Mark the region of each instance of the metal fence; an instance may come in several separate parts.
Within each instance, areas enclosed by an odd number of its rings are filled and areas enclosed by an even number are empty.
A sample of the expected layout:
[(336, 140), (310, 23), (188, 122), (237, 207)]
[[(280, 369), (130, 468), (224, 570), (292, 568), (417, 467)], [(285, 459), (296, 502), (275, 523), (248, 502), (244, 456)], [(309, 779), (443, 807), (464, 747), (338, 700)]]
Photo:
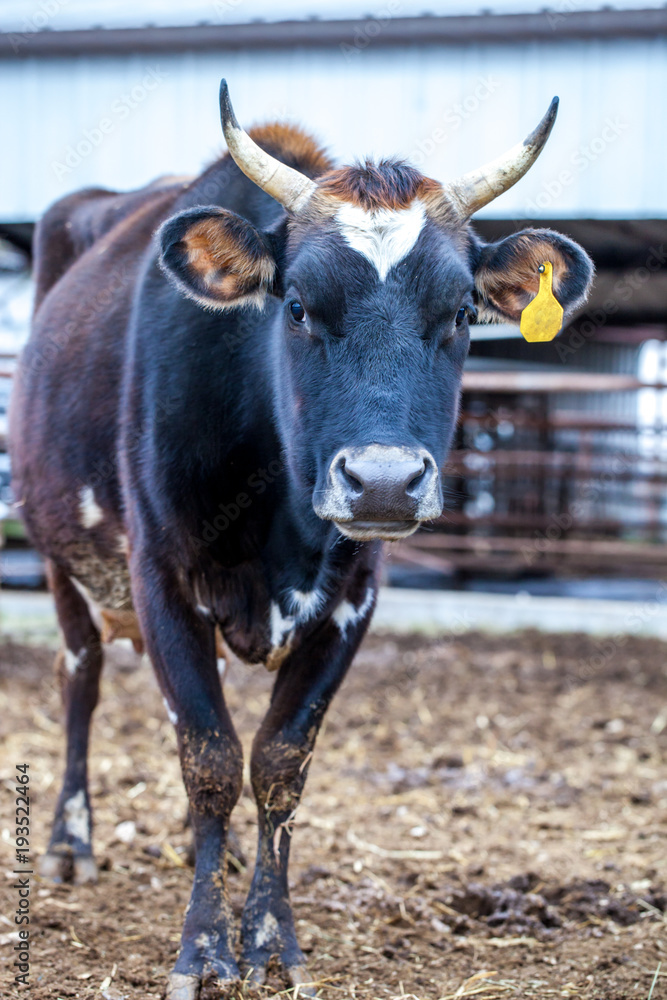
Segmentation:
[[(631, 375), (493, 370), (467, 372), (456, 440), (445, 470), (446, 513), (406, 542), (392, 547), (392, 561), (435, 571), (508, 575), (535, 574), (582, 575), (592, 573), (620, 576), (660, 577), (667, 562), (667, 428), (662, 405), (653, 406), (653, 423), (640, 419), (639, 394), (649, 392), (667, 400), (667, 385), (644, 382)], [(623, 419), (590, 411), (590, 398), (596, 395), (618, 398), (620, 405), (605, 408), (633, 415)], [(0, 355), (0, 379), (4, 382), (12, 376), (16, 356)], [(5, 435), (0, 435), (0, 452), (6, 449)], [(581, 408), (571, 407), (578, 395)]]
[[(660, 577), (667, 562), (667, 432), (661, 406), (655, 406), (653, 422), (640, 418), (639, 396), (648, 391), (664, 399), (666, 386), (623, 375), (490, 372), (468, 373), (457, 436), (445, 471), (446, 511), (442, 518), (391, 551), (393, 561), (432, 570), (507, 575), (537, 574), (639, 576)], [(587, 410), (592, 393), (619, 400), (605, 409), (635, 414), (624, 419)], [(571, 406), (578, 392), (582, 406)]]

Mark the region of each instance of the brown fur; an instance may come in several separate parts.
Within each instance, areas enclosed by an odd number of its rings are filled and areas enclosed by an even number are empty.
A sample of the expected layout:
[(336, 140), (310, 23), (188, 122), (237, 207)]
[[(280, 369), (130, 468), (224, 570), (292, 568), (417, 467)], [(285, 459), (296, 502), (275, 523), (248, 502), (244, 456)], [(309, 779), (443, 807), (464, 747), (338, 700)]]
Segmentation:
[[(534, 236), (522, 236), (517, 239), (515, 248), (509, 261), (503, 258), (499, 265), (482, 264), (476, 275), (476, 285), (483, 299), (509, 317), (518, 321), (523, 310), (535, 296), (539, 288), (539, 266), (549, 260), (553, 266), (553, 291), (557, 298), (562, 283), (567, 273), (567, 265), (561, 254), (553, 244), (539, 239)], [(487, 318), (482, 311), (481, 318)]]
[(247, 238), (242, 243), (239, 238), (238, 227), (226, 225), (225, 215), (200, 220), (190, 227), (182, 237), (188, 254), (188, 267), (198, 274), (200, 282), (220, 301), (230, 302), (257, 291), (259, 286), (265, 288), (271, 283), (275, 269), (275, 264), (271, 257), (264, 253), (260, 244)]
[(337, 199), (358, 205), (368, 211), (381, 209), (400, 210), (408, 207), (415, 198), (426, 198), (434, 195), (442, 197), (442, 189), (439, 183), (424, 176), (412, 168), (406, 168), (401, 164), (374, 163), (367, 160), (364, 165), (345, 167), (330, 172), (319, 182), (319, 193), (323, 196)]
[(315, 178), (332, 169), (333, 163), (327, 152), (320, 147), (315, 139), (297, 125), (276, 122), (260, 126), (253, 127), (249, 132), (250, 137), (262, 148), (274, 155), (279, 152), (281, 160), (291, 166), (295, 166), (308, 177)]
[(143, 652), (143, 639), (139, 627), (136, 613), (130, 610), (118, 610), (102, 608), (100, 612), (102, 621), (101, 638), (102, 643), (110, 643), (116, 639), (127, 638), (132, 640), (135, 650), (139, 653)]

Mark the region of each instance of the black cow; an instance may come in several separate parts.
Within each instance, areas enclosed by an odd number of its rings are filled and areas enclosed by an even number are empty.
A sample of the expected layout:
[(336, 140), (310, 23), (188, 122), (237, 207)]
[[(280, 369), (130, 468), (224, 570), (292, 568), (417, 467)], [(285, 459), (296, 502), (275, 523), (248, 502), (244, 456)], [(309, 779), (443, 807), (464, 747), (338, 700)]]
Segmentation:
[(585, 299), (592, 265), (579, 246), (549, 230), (525, 230), (484, 246), (469, 226), (470, 215), (519, 180), (540, 152), (555, 120), (556, 102), (528, 140), (489, 166), (444, 186), (402, 162), (386, 161), (337, 169), (300, 129), (277, 124), (245, 133), (236, 122), (224, 83), (220, 91), (223, 128), (230, 152), (195, 180), (168, 179), (132, 194), (87, 190), (56, 203), (41, 221), (36, 238), (37, 303), (32, 335), (22, 357), (11, 413), (11, 446), (16, 496), (32, 540), (46, 557), (65, 647), (59, 666), (67, 718), (67, 768), (43, 872), (81, 882), (95, 878), (87, 781), (87, 743), (102, 662), (100, 637), (129, 636), (150, 654), (177, 737), (196, 847), (195, 877), (179, 954), (167, 988), (169, 1000), (195, 1000), (204, 981), (228, 985), (239, 977), (224, 871), (229, 819), (242, 787), (242, 751), (227, 711), (216, 663), (216, 628), (237, 656), (277, 671), (270, 707), (253, 743), (251, 773), (259, 820), (258, 859), (243, 916), (241, 968), (261, 982), (270, 956), (278, 955), (293, 985), (308, 980), (295, 932), (288, 891), (288, 861), (293, 821), (321, 720), (366, 631), (375, 603), (382, 540), (402, 538), (442, 511), (440, 475), (456, 418), (470, 319), (477, 314), (515, 322), (537, 290), (540, 264), (552, 261), (555, 293), (567, 312)]

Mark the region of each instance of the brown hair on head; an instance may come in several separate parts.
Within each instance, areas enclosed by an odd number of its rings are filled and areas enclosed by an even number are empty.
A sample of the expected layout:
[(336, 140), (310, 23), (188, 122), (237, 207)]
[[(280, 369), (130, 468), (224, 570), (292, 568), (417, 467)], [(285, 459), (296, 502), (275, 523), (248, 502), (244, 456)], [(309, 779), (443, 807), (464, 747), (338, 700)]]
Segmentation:
[(439, 183), (424, 176), (415, 168), (401, 161), (383, 160), (378, 163), (366, 160), (364, 164), (357, 164), (332, 171), (321, 179), (318, 184), (318, 190), (320, 194), (358, 205), (367, 210), (386, 209), (398, 210), (407, 207), (415, 198), (432, 196), (443, 193)]
[(248, 133), (251, 139), (264, 150), (288, 165), (309, 177), (315, 178), (332, 169), (333, 163), (327, 152), (320, 147), (315, 139), (297, 125), (276, 122), (270, 124), (254, 126)]

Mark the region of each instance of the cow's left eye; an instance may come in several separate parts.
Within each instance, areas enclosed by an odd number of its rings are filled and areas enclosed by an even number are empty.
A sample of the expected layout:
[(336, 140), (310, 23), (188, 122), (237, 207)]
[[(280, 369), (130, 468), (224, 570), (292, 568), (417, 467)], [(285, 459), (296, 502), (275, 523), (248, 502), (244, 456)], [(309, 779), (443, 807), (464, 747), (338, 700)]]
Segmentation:
[(468, 315), (468, 309), (466, 306), (462, 306), (458, 311), (456, 317), (456, 325), (461, 326), (465, 320)]
[(305, 312), (304, 308), (300, 302), (296, 301), (292, 301), (289, 306), (290, 312), (292, 317), (296, 322), (301, 323), (305, 320)]

